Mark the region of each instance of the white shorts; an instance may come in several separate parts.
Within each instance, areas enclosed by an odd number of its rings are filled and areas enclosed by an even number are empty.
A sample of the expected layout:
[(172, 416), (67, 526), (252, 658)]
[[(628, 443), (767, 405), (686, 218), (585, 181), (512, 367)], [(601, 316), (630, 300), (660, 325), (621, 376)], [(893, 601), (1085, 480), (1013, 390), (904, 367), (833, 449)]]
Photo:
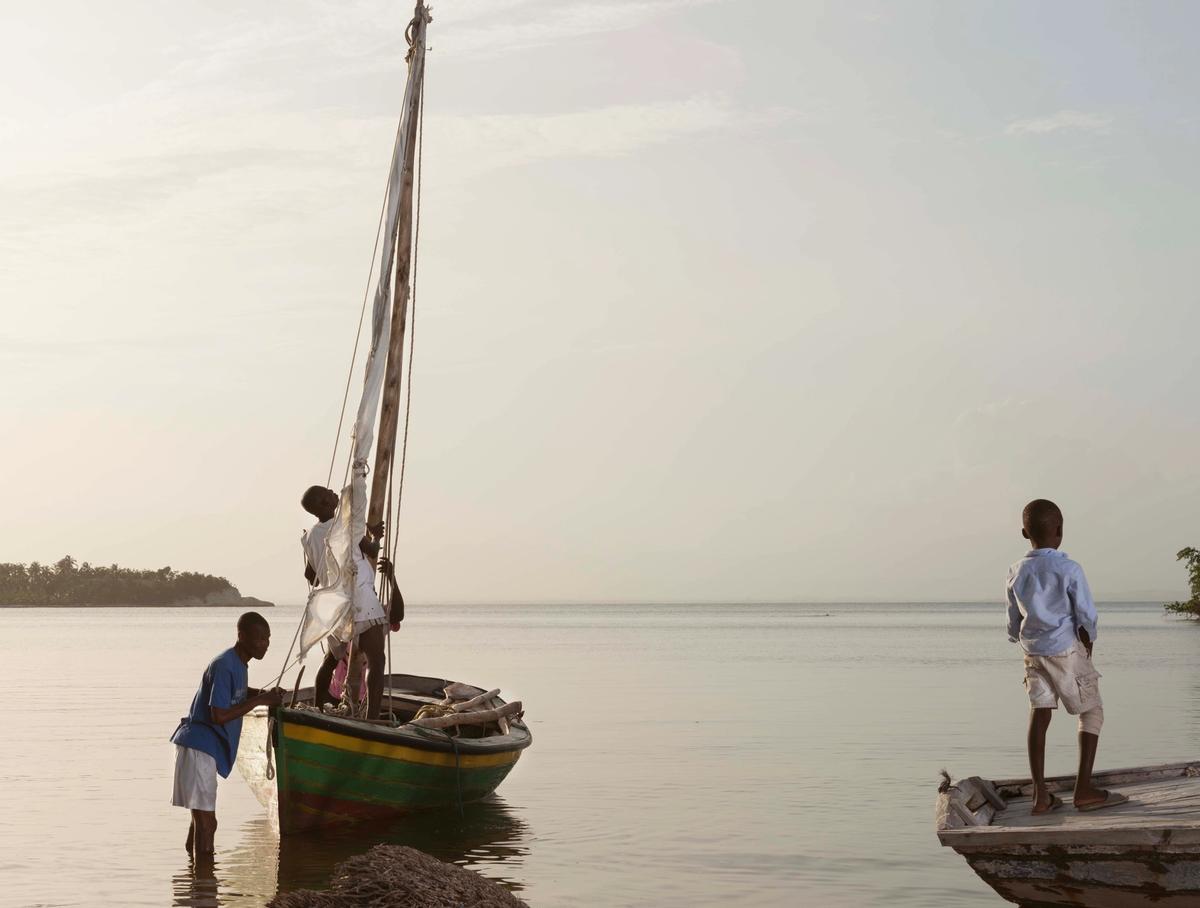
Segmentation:
[(217, 781), (217, 772), (215, 760), (211, 755), (202, 751), (176, 744), (177, 749), (172, 804), (179, 807), (210, 812), (215, 812)]
[[(331, 634), (326, 637), (326, 645), (335, 658), (339, 660), (344, 659), (348, 653), (349, 643), (338, 639), (335, 635)], [(388, 624), (388, 619), (382, 615), (382, 607), (379, 607), (380, 615), (372, 619), (364, 621), (356, 621), (354, 628), (354, 641), (357, 642), (358, 637), (365, 631), (374, 626)]]
[(1032, 708), (1057, 708), (1060, 699), (1067, 712), (1073, 715), (1080, 715), (1102, 706), (1099, 688), (1100, 675), (1082, 643), (1076, 641), (1067, 651), (1051, 656), (1024, 655), (1025, 683)]

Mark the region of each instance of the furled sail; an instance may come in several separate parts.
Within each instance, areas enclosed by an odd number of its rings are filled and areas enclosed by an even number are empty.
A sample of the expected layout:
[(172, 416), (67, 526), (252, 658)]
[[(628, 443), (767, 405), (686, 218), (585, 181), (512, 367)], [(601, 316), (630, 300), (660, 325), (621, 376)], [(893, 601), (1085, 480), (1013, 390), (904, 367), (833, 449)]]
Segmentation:
[[(406, 164), (411, 160), (411, 145), (420, 97), (420, 84), (424, 74), (425, 26), (430, 17), (422, 3), (418, 3), (417, 14), (410, 29), (411, 51), (401, 120), (397, 133), (387, 187), (383, 245), (372, 313), (371, 342), (366, 362), (363, 389), (352, 434), (350, 481), (342, 490), (334, 524), (325, 539), (325, 555), (316, 586), (310, 593), (298, 640), (300, 658), (319, 641), (331, 633), (344, 641), (353, 637), (353, 592), (361, 560), (354, 557), (355, 550), (366, 531), (368, 500), (366, 479), (385, 377), (396, 296), (406, 301), (407, 286), (393, 288), (394, 251), (402, 219), (411, 217), (411, 211), (402, 210)], [(376, 464), (376, 470), (387, 470), (388, 464)]]

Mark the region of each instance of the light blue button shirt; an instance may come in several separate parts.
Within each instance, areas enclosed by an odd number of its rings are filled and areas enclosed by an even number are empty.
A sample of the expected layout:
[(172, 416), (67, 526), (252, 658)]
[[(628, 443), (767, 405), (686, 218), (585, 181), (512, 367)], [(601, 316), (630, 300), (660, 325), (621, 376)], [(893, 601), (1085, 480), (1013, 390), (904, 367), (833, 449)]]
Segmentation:
[(1020, 643), (1025, 652), (1031, 655), (1055, 655), (1065, 652), (1078, 640), (1078, 628), (1083, 628), (1091, 641), (1097, 640), (1097, 612), (1081, 566), (1056, 549), (1040, 548), (1031, 550), (1025, 557), (1010, 568), (1006, 585), (1008, 637), (1010, 641)]

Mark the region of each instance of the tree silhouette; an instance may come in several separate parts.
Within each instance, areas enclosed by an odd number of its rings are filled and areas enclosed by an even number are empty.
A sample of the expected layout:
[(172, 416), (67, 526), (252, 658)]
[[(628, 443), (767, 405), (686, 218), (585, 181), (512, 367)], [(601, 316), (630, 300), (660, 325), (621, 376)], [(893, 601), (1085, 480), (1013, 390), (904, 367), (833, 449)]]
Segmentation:
[(48, 568), (35, 561), (28, 565), (13, 563), (0, 563), (0, 603), (23, 605), (168, 605), (191, 599), (201, 599), (213, 593), (239, 593), (226, 578), (192, 572), (176, 572), (169, 566), (153, 571), (130, 570), (114, 564), (109, 567), (95, 567), (87, 562), (80, 564), (68, 554)]
[(1188, 546), (1177, 553), (1177, 560), (1185, 561), (1189, 576), (1191, 597), (1187, 602), (1179, 601), (1165, 604), (1165, 608), (1169, 611), (1188, 615), (1192, 617), (1200, 617), (1200, 550)]

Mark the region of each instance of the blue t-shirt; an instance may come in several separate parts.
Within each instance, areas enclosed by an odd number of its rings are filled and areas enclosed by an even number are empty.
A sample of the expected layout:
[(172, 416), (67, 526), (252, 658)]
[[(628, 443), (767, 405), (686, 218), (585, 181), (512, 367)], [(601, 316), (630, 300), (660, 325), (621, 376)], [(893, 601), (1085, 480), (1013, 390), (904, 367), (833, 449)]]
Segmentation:
[(214, 757), (219, 775), (226, 779), (230, 773), (237, 753), (242, 723), (241, 717), (219, 726), (212, 719), (210, 707), (214, 706), (227, 709), (246, 700), (248, 681), (247, 667), (233, 647), (215, 657), (206, 670), (187, 716), (183, 718), (170, 739), (176, 744), (202, 751)]

